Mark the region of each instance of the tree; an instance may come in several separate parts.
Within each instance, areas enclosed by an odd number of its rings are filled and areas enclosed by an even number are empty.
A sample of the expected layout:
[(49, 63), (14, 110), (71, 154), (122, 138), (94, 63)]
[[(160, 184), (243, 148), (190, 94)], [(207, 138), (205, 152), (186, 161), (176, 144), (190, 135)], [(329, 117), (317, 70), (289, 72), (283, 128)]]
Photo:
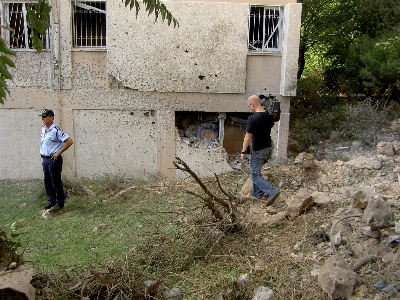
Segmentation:
[(400, 90), (400, 32), (396, 32), (392, 37), (387, 37), (383, 38), (372, 45), (371, 50), (365, 53), (361, 54), (361, 60), (364, 65), (360, 72), (360, 76), (363, 80), (364, 87), (371, 90), (375, 94), (383, 95), (387, 99), (389, 100), (395, 89)]
[[(394, 36), (398, 36), (400, 28), (400, 4), (398, 0), (335, 0), (331, 1), (315, 0), (301, 0), (303, 8), (299, 62), (298, 79), (305, 73), (313, 73), (316, 66), (320, 67), (323, 78), (327, 87), (332, 91), (338, 92), (346, 89), (348, 94), (370, 93), (389, 90), (396, 87), (392, 80), (387, 81), (387, 71), (392, 79), (395, 75), (393, 68), (388, 69), (389, 65), (397, 66), (396, 46)], [(386, 64), (386, 69), (379, 72), (372, 72), (372, 65), (377, 63)], [(380, 58), (374, 59), (375, 54)]]
[[(8, 87), (6, 81), (7, 79), (10, 80), (12, 79), (12, 75), (10, 73), (8, 69), (8, 67), (14, 68), (15, 67), (15, 63), (8, 57), (11, 56), (16, 56), (16, 52), (11, 50), (10, 49), (2, 37), (0, 37), (0, 103), (3, 104), (6, 99), (6, 93), (10, 94), (9, 93)], [(1, 26), (1, 28), (10, 30), (11, 29), (4, 26)]]
[[(33, 47), (37, 52), (41, 52), (43, 47), (41, 36), (44, 36), (47, 30), (50, 26), (50, 17), (51, 7), (48, 0), (39, 0), (35, 3), (26, 3), (27, 13), (27, 26), (31, 29), (32, 43)], [(16, 56), (16, 52), (11, 50), (2, 37), (0, 37), (0, 103), (3, 104), (6, 99), (6, 92), (9, 93), (9, 92), (6, 80), (12, 80), (12, 76), (7, 67), (15, 68), (15, 63), (7, 56)], [(163, 3), (159, 0), (140, 0), (142, 1), (148, 15), (154, 13), (156, 22), (159, 16), (161, 16), (162, 21), (167, 20), (169, 26), (173, 23), (174, 27), (179, 26), (179, 23), (171, 14)], [(141, 7), (137, 0), (122, 0), (126, 8), (128, 5), (131, 11), (135, 7), (136, 18)], [(13, 31), (13, 29), (1, 25), (1, 28)]]

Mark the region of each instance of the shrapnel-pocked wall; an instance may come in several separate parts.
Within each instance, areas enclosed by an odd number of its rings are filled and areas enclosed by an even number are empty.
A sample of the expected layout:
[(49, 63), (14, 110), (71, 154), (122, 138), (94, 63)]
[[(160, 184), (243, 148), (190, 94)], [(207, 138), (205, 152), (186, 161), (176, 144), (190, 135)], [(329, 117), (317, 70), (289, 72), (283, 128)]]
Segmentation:
[[(66, 177), (88, 177), (110, 174), (132, 178), (145, 178), (160, 174), (173, 178), (179, 176), (171, 163), (178, 154), (203, 177), (230, 170), (223, 146), (213, 149), (191, 149), (181, 143), (176, 127), (175, 111), (230, 113), (249, 112), (245, 100), (252, 94), (274, 94), (281, 103), (281, 121), (274, 127), (275, 159), (285, 159), (289, 126), (290, 96), (295, 95), (299, 36), (301, 13), (301, 5), (289, 0), (269, 0), (252, 2), (236, 1), (225, 2), (211, 1), (165, 1), (166, 6), (179, 21), (180, 27), (174, 28), (149, 15), (141, 8), (137, 20), (134, 12), (125, 7), (122, 1), (107, 1), (107, 47), (103, 49), (74, 48), (72, 43), (71, 18), (71, 2), (66, 0), (51, 0), (52, 9), (50, 49), (37, 53), (31, 50), (17, 50), (16, 69), (12, 71), (15, 80), (9, 81), (10, 95), (4, 105), (0, 107), (0, 135), (3, 146), (0, 150), (0, 179), (42, 179), (41, 162), (39, 154), (40, 129), (42, 124), (39, 114), (43, 108), (53, 109), (55, 113), (55, 123), (62, 127), (76, 143), (64, 154), (64, 172)], [(250, 4), (282, 6), (285, 14), (282, 48), (281, 53), (248, 53), (248, 25)]]

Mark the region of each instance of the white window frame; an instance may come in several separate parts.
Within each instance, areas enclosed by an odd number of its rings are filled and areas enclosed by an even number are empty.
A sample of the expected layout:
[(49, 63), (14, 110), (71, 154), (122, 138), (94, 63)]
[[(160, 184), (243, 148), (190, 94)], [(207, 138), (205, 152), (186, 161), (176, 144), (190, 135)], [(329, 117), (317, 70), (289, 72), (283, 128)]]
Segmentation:
[[(72, 46), (74, 49), (107, 50), (106, 33), (106, 0), (71, 0), (71, 18), (72, 42)], [(77, 8), (81, 9), (84, 11), (89, 11), (94, 14), (104, 14), (104, 29), (100, 26), (100, 31), (98, 37), (96, 31), (95, 35), (91, 34), (93, 28), (96, 28), (97, 32), (97, 25), (99, 20), (95, 19), (95, 24), (83, 25), (83, 15), (75, 15), (75, 9)], [(104, 3), (105, 8), (104, 10), (95, 6), (89, 4), (92, 3)]]
[[(31, 30), (27, 27), (26, 14), (26, 3), (36, 3), (33, 1), (28, 1), (13, 0), (9, 1), (0, 1), (0, 19), (1, 25), (9, 27), (15, 29), (15, 24), (11, 24), (10, 11), (10, 4), (22, 4), (22, 18), (23, 22), (20, 27), (21, 30), (23, 24), (23, 29), (20, 37), (22, 37), (25, 42), (24, 44), (20, 44), (16, 39), (19, 39), (17, 35), (19, 31), (14, 33), (14, 37), (12, 40), (12, 32), (3, 28), (0, 28), (1, 35), (2, 37), (10, 48), (16, 51), (35, 51), (35, 49), (29, 46), (29, 42), (31, 39), (29, 31)], [(50, 28), (48, 28), (46, 34), (46, 35), (43, 39), (43, 51), (50, 50)]]
[(250, 5), (249, 8), (248, 35), (248, 49), (249, 53), (282, 53), (283, 34), (284, 22), (284, 6), (255, 5)]

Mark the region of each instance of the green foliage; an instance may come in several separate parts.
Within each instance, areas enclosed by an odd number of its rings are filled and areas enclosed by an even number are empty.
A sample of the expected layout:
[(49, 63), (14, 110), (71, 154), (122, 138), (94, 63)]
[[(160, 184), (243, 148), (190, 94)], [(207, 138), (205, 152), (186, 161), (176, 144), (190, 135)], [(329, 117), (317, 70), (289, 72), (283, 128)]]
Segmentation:
[(329, 110), (333, 107), (339, 103), (339, 97), (326, 87), (323, 76), (320, 71), (316, 70), (313, 74), (310, 74), (306, 77), (302, 77), (298, 82), (297, 95), (291, 99), (291, 121), (295, 120), (298, 118), (302, 119), (309, 114), (319, 113), (325, 110)]
[[(19, 264), (23, 263), (22, 255), (17, 254), (17, 252), (21, 246), (19, 242), (17, 242), (14, 240), (9, 238), (5, 232), (0, 229), (0, 268), (3, 270), (7, 268), (11, 263), (15, 262), (15, 263)], [(13, 238), (15, 239), (18, 235), (14, 235)]]
[(316, 67), (322, 67), (323, 79), (328, 88), (337, 92), (346, 93), (347, 96), (356, 97), (361, 93), (374, 94), (387, 94), (386, 97), (396, 99), (398, 82), (399, 62), (399, 52), (398, 41), (400, 26), (399, 22), (400, 16), (400, 4), (398, 0), (335, 0), (331, 1), (315, 0), (302, 0), (303, 6), (301, 35), (298, 78), (302, 76), (304, 71), (306, 76)]
[(46, 34), (47, 29), (50, 27), (50, 17), (51, 7), (47, 0), (38, 0), (38, 3), (26, 3), (27, 12), (26, 14), (27, 22), (29, 27), (32, 31), (32, 43), (33, 47), (36, 51), (40, 53), (43, 48), (43, 43), (42, 39)]
[[(9, 95), (8, 85), (7, 87), (6, 79), (11, 80), (12, 76), (9, 71), (8, 68), (15, 68), (15, 64), (14, 63), (8, 56), (16, 56), (16, 52), (11, 50), (5, 42), (3, 38), (1, 36), (0, 39), (0, 103), (3, 104), (6, 99), (6, 91)], [(2, 27), (3, 29), (7, 29), (8, 28)]]
[[(156, 22), (160, 14), (163, 22), (166, 18), (168, 22), (168, 26), (173, 22), (174, 27), (178, 26), (179, 28), (179, 23), (172, 15), (161, 1), (157, 0), (143, 0), (143, 4), (145, 5), (146, 12), (148, 12), (148, 16), (149, 15), (154, 12), (155, 16), (155, 18)], [(140, 9), (140, 5), (138, 0), (122, 0), (127, 8), (128, 5), (131, 11), (134, 7), (136, 11), (136, 18)]]
[(361, 55), (361, 60), (365, 66), (360, 72), (360, 75), (363, 79), (364, 86), (368, 89), (372, 89), (374, 93), (377, 93), (388, 88), (391, 89), (395, 88), (399, 89), (400, 81), (400, 34), (396, 33), (395, 35), (377, 42), (371, 47), (371, 50)]

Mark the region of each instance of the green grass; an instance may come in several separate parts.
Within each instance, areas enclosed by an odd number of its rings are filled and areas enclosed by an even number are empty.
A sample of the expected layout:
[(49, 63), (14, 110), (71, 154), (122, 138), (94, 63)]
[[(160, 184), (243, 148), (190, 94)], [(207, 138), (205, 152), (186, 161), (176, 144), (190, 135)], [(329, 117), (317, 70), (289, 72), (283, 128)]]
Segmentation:
[[(147, 279), (161, 279), (166, 286), (184, 289), (187, 297), (211, 295), (212, 291), (224, 289), (247, 270), (231, 264), (230, 256), (223, 256), (218, 264), (204, 258), (217, 240), (223, 236), (222, 232), (202, 225), (212, 223), (212, 215), (203, 206), (199, 199), (185, 192), (186, 187), (197, 192), (199, 187), (195, 184), (155, 180), (151, 182), (121, 183), (116, 178), (105, 178), (95, 180), (82, 179), (75, 182), (64, 182), (68, 196), (65, 207), (60, 213), (43, 218), (41, 208), (47, 201), (43, 183), (39, 181), (30, 182), (0, 181), (0, 206), (3, 216), (0, 220), (0, 229), (9, 235), (18, 236), (12, 240), (20, 242), (24, 260), (37, 271), (41, 273), (67, 275), (68, 278), (78, 277), (89, 273), (91, 269), (125, 275), (124, 280), (129, 279), (128, 272), (140, 285)], [(133, 188), (119, 197), (114, 196), (131, 185)], [(67, 292), (66, 287), (58, 286), (58, 292), (61, 296)], [(92, 191), (96, 195), (89, 195), (88, 190)]]
[[(85, 195), (73, 196), (68, 198), (64, 209), (60, 214), (50, 216), (46, 219), (42, 218), (41, 206), (47, 202), (43, 186), (36, 182), (24, 185), (16, 182), (0, 182), (0, 210), (6, 213), (0, 221), (1, 230), (17, 233), (20, 241), (25, 246), (24, 257), (34, 268), (44, 271), (54, 271), (59, 272), (68, 269), (85, 269), (98, 265), (98, 261), (103, 262), (122, 255), (147, 239), (149, 234), (153, 236), (162, 235), (176, 235), (179, 228), (168, 218), (177, 211), (170, 199), (168, 194), (154, 192), (151, 187), (147, 189), (140, 188), (134, 189), (122, 196), (117, 198), (110, 195), (110, 190), (105, 187), (107, 183), (98, 183), (90, 188), (97, 194), (95, 196)], [(122, 188), (112, 191), (114, 196)], [(22, 203), (28, 203), (25, 207), (19, 208)]]

